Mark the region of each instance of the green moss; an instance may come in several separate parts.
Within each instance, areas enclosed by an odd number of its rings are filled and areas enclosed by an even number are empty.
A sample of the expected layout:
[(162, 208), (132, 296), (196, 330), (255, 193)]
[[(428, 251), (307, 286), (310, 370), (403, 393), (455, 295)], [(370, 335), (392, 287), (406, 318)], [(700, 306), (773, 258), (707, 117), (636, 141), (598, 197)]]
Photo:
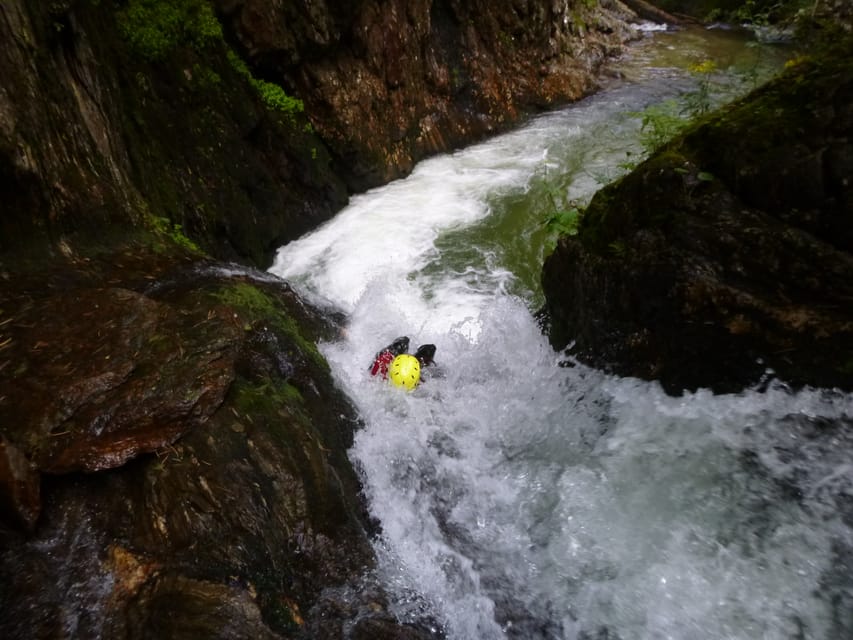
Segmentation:
[(131, 0), (117, 14), (118, 27), (122, 36), (135, 54), (150, 62), (163, 61), (178, 47), (189, 46), (199, 51), (213, 42), (222, 42), (222, 28), (211, 7), (205, 0)]
[(282, 408), (289, 408), (291, 413), (300, 413), (296, 410), (304, 406), (304, 398), (297, 388), (286, 382), (266, 379), (259, 384), (253, 384), (243, 381), (236, 384), (235, 388), (234, 407), (238, 414), (251, 416), (262, 415), (277, 416)]
[(222, 303), (239, 309), (245, 312), (253, 321), (271, 319), (278, 313), (273, 300), (258, 288), (246, 283), (238, 282), (215, 293), (214, 297)]
[(246, 64), (233, 50), (229, 49), (227, 53), (227, 58), (232, 67), (236, 71), (247, 79), (251, 80), (253, 77), (250, 70)]
[(291, 463), (299, 468), (297, 475), (304, 477), (322, 477), (324, 470), (317, 437), (311, 416), (300, 391), (289, 382), (264, 378), (260, 381), (250, 382), (244, 379), (236, 380), (229, 394), (230, 411), (237, 420), (244, 421), (257, 429), (261, 429), (283, 450), (292, 450), (295, 454), (289, 457)]
[(287, 95), (283, 88), (276, 84), (261, 79), (255, 78), (246, 64), (233, 50), (229, 50), (227, 55), (229, 62), (236, 71), (245, 78), (258, 93), (266, 106), (270, 109), (283, 114), (295, 125), (297, 114), (304, 112), (304, 103), (300, 100)]
[(251, 324), (260, 323), (265, 323), (287, 335), (302, 353), (313, 360), (316, 364), (324, 369), (328, 369), (328, 365), (314, 343), (305, 339), (296, 323), (279, 304), (275, 299), (257, 287), (244, 282), (237, 282), (220, 290), (213, 294), (218, 301), (239, 310), (242, 314)]
[(202, 90), (209, 90), (219, 87), (222, 83), (222, 78), (218, 73), (209, 67), (199, 64), (194, 64), (192, 70), (192, 78), (194, 86)]
[(166, 237), (174, 243), (181, 247), (195, 253), (204, 253), (198, 245), (197, 245), (184, 234), (180, 224), (172, 223), (168, 218), (154, 216), (149, 219), (155, 231), (159, 234)]
[(269, 108), (279, 111), (287, 115), (295, 123), (295, 113), (300, 113), (304, 111), (304, 105), (302, 101), (287, 95), (281, 87), (273, 83), (256, 79), (252, 83), (261, 96), (262, 99)]

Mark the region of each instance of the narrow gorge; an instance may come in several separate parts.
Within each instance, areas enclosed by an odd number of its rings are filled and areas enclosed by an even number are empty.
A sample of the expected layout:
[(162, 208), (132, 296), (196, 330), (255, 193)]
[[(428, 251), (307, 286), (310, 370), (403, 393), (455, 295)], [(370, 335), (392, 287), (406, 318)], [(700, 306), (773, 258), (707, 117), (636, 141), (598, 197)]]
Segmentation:
[[(0, 4), (0, 618), (3, 638), (394, 638), (627, 638), (632, 619), (601, 622), (593, 597), (588, 620), (575, 602), (563, 614), (546, 596), (533, 603), (502, 585), (521, 583), (572, 598), (590, 597), (585, 585), (619, 572), (595, 557), (555, 586), (485, 562), (481, 546), (510, 561), (522, 553), (478, 538), (481, 505), (505, 508), (502, 496), (477, 496), (430, 456), (458, 465), (482, 445), (500, 442), (500, 458), (483, 457), (485, 468), (522, 459), (551, 437), (532, 433), (526, 445), (496, 431), (505, 415), (489, 396), (471, 420), (446, 399), (447, 423), (428, 404), (396, 406), (352, 388), (340, 371), (378, 345), (352, 321), (365, 311), (312, 286), (311, 278), (344, 266), (346, 254), (329, 251), (308, 273), (270, 274), (278, 250), (318, 229), (421, 167), (592, 97), (626, 79), (612, 63), (648, 38), (649, 19), (695, 22), (674, 6), (604, 0), (370, 0), (281, 3), (270, 0), (8, 0)], [(711, 114), (591, 201), (575, 235), (562, 236), (544, 266), (537, 310), (500, 298), (478, 328), (450, 312), (419, 325), (475, 371), (526, 390), (498, 351), (477, 352), (476, 330), (499, 339), (515, 331), (541, 381), (543, 413), (552, 394), (591, 417), (587, 401), (615, 407), (627, 381), (606, 378), (583, 393), (553, 372), (631, 376), (663, 386), (644, 394), (676, 415), (679, 393), (731, 393), (777, 383), (807, 394), (770, 402), (768, 435), (793, 422), (816, 447), (832, 436), (841, 451), (779, 480), (751, 443), (732, 455), (785, 500), (796, 493), (813, 515), (832, 502), (834, 536), (820, 537), (817, 546), (838, 568), (813, 577), (820, 616), (801, 616), (819, 638), (850, 631), (851, 585), (842, 578), (851, 561), (849, 488), (834, 476), (849, 456), (851, 365), (851, 131), (850, 7), (841, 0), (818, 3), (803, 22), (817, 32), (837, 28), (836, 49), (821, 54), (793, 44), (786, 75), (720, 114)], [(423, 508), (426, 519), (409, 532), (437, 530), (440, 542), (424, 539), (424, 550), (448, 544), (442, 576), (461, 594), (451, 612), (421, 608), (428, 587), (387, 580), (394, 539), (394, 497), (369, 468), (371, 454), (387, 455), (390, 484), (414, 499), (397, 514)], [(614, 413), (562, 432), (579, 457), (629, 416)], [(513, 175), (484, 197), (491, 207), (532, 190), (514, 183), (520, 169), (462, 164), (458, 174)], [(437, 210), (412, 208), (410, 226), (426, 226), (482, 187), (464, 182), (460, 192), (433, 190)], [(380, 429), (402, 415), (419, 420), (424, 450), (382, 450), (397, 443)], [(537, 528), (563, 510), (560, 504), (518, 536), (537, 553), (552, 554)], [(533, 173), (551, 164), (546, 154), (508, 146)], [(402, 268), (439, 272), (434, 247)], [(358, 304), (386, 309), (388, 289), (368, 290)], [(544, 451), (532, 475), (540, 487), (564, 482), (537, 476), (554, 468)], [(463, 222), (450, 222), (463, 239), (446, 253), (474, 251)], [(507, 269), (499, 264), (485, 278), (504, 294)], [(483, 488), (508, 481), (470, 464)], [(536, 310), (552, 344), (528, 335)], [(802, 403), (812, 422), (802, 427), (786, 403)], [(384, 321), (384, 330), (418, 331), (419, 322)], [(395, 285), (389, 318), (408, 293)], [(536, 494), (521, 504), (557, 504)], [(418, 297), (436, 296), (437, 278)], [(482, 572), (470, 583), (466, 562)], [(470, 532), (453, 518), (471, 517)]]

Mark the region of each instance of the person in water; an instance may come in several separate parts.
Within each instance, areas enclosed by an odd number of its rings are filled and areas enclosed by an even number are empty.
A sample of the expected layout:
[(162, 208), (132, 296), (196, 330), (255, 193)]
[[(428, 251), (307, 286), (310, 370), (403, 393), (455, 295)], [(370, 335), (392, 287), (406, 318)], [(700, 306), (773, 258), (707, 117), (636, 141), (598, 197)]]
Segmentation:
[(422, 344), (416, 351), (414, 355), (419, 362), (420, 366), (421, 376), (423, 379), (444, 377), (444, 371), (435, 363), (434, 358), (436, 351), (436, 346), (433, 344)]
[(406, 335), (395, 339), (392, 343), (381, 350), (376, 354), (373, 362), (369, 369), (372, 376), (381, 375), (383, 379), (387, 379), (389, 367), (396, 356), (404, 354), (408, 351), (410, 341)]
[(411, 391), (417, 387), (421, 379), (421, 369), (419, 360), (415, 356), (408, 354), (401, 354), (394, 358), (389, 367), (389, 371), (388, 375), (393, 386), (399, 387)]
[(434, 344), (424, 344), (417, 349), (414, 355), (419, 361), (421, 367), (426, 367), (434, 364), (434, 359), (436, 348)]
[[(421, 380), (431, 376), (440, 377), (441, 373), (436, 367), (434, 360), (436, 349), (435, 344), (425, 344), (420, 346), (413, 356), (407, 353), (410, 342), (408, 337), (403, 336), (396, 339), (392, 343), (376, 353), (374, 360), (369, 369), (372, 376), (381, 375), (384, 380), (389, 378), (395, 386), (402, 387), (411, 390), (415, 388)], [(429, 367), (430, 373), (425, 372)]]

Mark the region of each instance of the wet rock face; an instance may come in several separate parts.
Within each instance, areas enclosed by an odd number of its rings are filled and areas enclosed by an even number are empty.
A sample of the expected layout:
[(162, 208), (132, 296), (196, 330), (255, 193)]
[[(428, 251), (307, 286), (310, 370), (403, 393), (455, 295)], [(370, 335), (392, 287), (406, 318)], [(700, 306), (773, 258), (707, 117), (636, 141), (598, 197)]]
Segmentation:
[(717, 391), (737, 391), (771, 374), (795, 385), (853, 388), (853, 199), (851, 181), (853, 114), (853, 69), (848, 51), (820, 64), (803, 64), (736, 105), (717, 114), (645, 162), (626, 178), (596, 195), (586, 213), (577, 238), (563, 238), (544, 266), (543, 278), (552, 344), (591, 364), (622, 374), (659, 380), (670, 393), (707, 386)]
[(0, 518), (18, 527), (29, 530), (34, 528), (41, 509), (40, 490), (40, 478), (38, 473), (24, 453), (4, 438), (0, 439)]
[[(0, 220), (0, 251), (16, 250), (23, 244), (49, 245), (65, 235), (101, 239), (105, 228), (177, 224), (209, 253), (220, 258), (266, 266), (274, 249), (320, 224), (347, 202), (345, 183), (331, 172), (326, 148), (307, 123), (265, 106), (257, 90), (229, 59), (225, 40), (212, 38), (200, 46), (192, 33), (173, 43), (163, 59), (150, 60), (129, 45), (122, 29), (143, 31), (142, 37), (166, 37), (142, 19), (127, 26), (120, 17), (123, 4), (69, 0), (44, 4), (10, 0), (4, 4), (0, 33), (0, 193), (4, 205)], [(162, 14), (192, 2), (163, 1)]]
[[(223, 37), (193, 33), (193, 25), (182, 24), (179, 35), (148, 18), (130, 20), (124, 11), (129, 5), (155, 7), (155, 3), (104, 3), (73, 0), (43, 4), (8, 0), (0, 26), (0, 193), (5, 207), (0, 219), (0, 251), (15, 249), (17, 237), (48, 244), (67, 234), (99, 236), (102, 227), (128, 223), (151, 226), (159, 219), (179, 226), (212, 256), (266, 266), (276, 248), (318, 226), (344, 205), (349, 194), (407, 174), (419, 158), (466, 143), (514, 123), (527, 112), (581, 97), (595, 87), (594, 74), (604, 59), (633, 36), (625, 22), (631, 15), (621, 3), (416, 0), (293, 3), (264, 0), (211, 0), (219, 12), (210, 18)], [(304, 111), (283, 112), (265, 100), (264, 92), (281, 88), (304, 103)], [(164, 0), (159, 16), (187, 6), (197, 13), (207, 0)], [(162, 40), (163, 51), (150, 51), (131, 44)]]
[(375, 625), (389, 638), (425, 637), (422, 630), (399, 626), (389, 614), (384, 592), (365, 575), (374, 563), (359, 481), (346, 456), (358, 418), (336, 387), (314, 342), (335, 335), (335, 325), (299, 300), (287, 286), (253, 272), (175, 253), (153, 256), (145, 246), (131, 245), (115, 253), (85, 257), (74, 251), (38, 268), (0, 261), (0, 519), (0, 637), (200, 638), (296, 637), (311, 628), (310, 637), (344, 637), (338, 630)]
[(281, 81), (303, 99), (311, 122), (333, 151), (340, 175), (346, 176), (352, 189), (361, 190), (407, 173), (417, 160), (436, 152), (445, 151), (507, 126), (527, 112), (579, 98), (593, 89), (597, 67), (632, 36), (625, 24), (631, 13), (620, 3), (563, 3), (541, 2), (426, 0), (367, 0), (351, 3), (319, 2), (308, 5), (272, 4), (265, 0), (221, 0), (219, 4), (229, 29), (252, 60), (269, 78)]
[(176, 314), (157, 301), (138, 292), (118, 287), (96, 287), (35, 299), (12, 299), (8, 308), (16, 310), (8, 320), (10, 328), (20, 329), (4, 354), (16, 364), (3, 384), (12, 402), (0, 403), (0, 421), (10, 426), (8, 435), (26, 447), (26, 455), (44, 472), (96, 471), (117, 467), (137, 455), (164, 448), (193, 427), (203, 424), (220, 405), (234, 377), (234, 363), (240, 328), (193, 314)]
[[(345, 204), (348, 190), (357, 190), (405, 173), (424, 155), (466, 142), (514, 121), (526, 110), (578, 97), (592, 88), (592, 71), (627, 38), (619, 2), (600, 10), (586, 3), (333, 0), (305, 3), (240, 0), (216, 1), (226, 38), (207, 22), (204, 34), (184, 24), (154, 56), (135, 50), (130, 41), (162, 36), (150, 19), (121, 22), (129, 2), (7, 0), (0, 5), (0, 430), (0, 638), (105, 637), (110, 638), (423, 637), (432, 633), (394, 622), (381, 589), (364, 575), (373, 563), (358, 479), (346, 456), (358, 418), (335, 386), (314, 344), (335, 328), (286, 289), (245, 272), (235, 275), (187, 250), (188, 236), (211, 256), (265, 266), (275, 248), (317, 226)], [(284, 113), (265, 102), (261, 80), (274, 81), (305, 102), (305, 112)], [(199, 11), (206, 2), (163, 2)]]

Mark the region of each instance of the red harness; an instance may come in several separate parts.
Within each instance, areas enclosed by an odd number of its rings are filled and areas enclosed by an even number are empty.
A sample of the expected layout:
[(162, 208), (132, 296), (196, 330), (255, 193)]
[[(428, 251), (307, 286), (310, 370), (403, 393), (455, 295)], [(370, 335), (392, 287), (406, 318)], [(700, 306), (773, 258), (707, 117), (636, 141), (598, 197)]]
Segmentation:
[(388, 368), (395, 357), (391, 351), (385, 350), (378, 355), (374, 361), (370, 371), (374, 376), (381, 372), (383, 379), (387, 379)]

